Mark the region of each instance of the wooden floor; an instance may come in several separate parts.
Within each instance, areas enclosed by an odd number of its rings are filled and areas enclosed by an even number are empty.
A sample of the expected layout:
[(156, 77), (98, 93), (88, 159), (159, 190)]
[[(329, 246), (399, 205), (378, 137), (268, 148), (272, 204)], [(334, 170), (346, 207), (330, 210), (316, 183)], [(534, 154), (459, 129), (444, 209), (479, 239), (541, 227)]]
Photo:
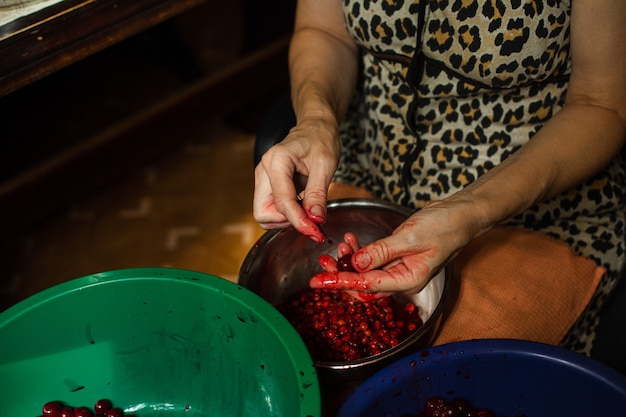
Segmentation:
[[(244, 256), (263, 232), (252, 218), (254, 128), (272, 103), (273, 94), (263, 94), (253, 76), (267, 80), (276, 79), (276, 73), (263, 57), (263, 50), (268, 49), (273, 60), (285, 50), (286, 42), (279, 40), (257, 48), (240, 59), (232, 52), (237, 48), (224, 42), (219, 33), (204, 34), (205, 39), (202, 54), (209, 54), (198, 62), (203, 68), (218, 68), (204, 77), (178, 53), (165, 57), (162, 40), (171, 34), (158, 29), (151, 37), (145, 34), (53, 76), (0, 102), (4, 136), (0, 151), (0, 172), (2, 179), (20, 171), (39, 174), (46, 198), (16, 205), (9, 210), (0, 201), (0, 213), (4, 226), (0, 238), (0, 311), (35, 293), (67, 280), (102, 271), (145, 266), (163, 266), (201, 271), (235, 281)], [(94, 135), (97, 143), (116, 142), (115, 148), (90, 147), (88, 163), (76, 158), (50, 158), (60, 151), (54, 147), (71, 147)], [(70, 160), (80, 168), (56, 181), (48, 181), (53, 175), (39, 172), (38, 163)], [(23, 217), (39, 208), (46, 208), (46, 214), (22, 226)], [(87, 125), (106, 131), (107, 136), (84, 131)], [(112, 171), (116, 173), (97, 183), (91, 180)], [(78, 184), (91, 184), (89, 188), (75, 192)], [(211, 18), (218, 23), (221, 18), (211, 9)], [(20, 227), (9, 233), (11, 223), (20, 223)], [(225, 16), (232, 14), (234, 9), (224, 8)], [(202, 18), (187, 16), (185, 22)], [(126, 120), (135, 111), (140, 115)], [(164, 118), (168, 129), (162, 129)], [(178, 50), (175, 44), (168, 51)], [(167, 93), (164, 100), (159, 92)]]
[(251, 209), (253, 186), (252, 152), (254, 135), (218, 120), (213, 120), (188, 128), (181, 136), (181, 146), (175, 151), (148, 164), (138, 166), (111, 184), (71, 203), (68, 207), (29, 230), (3, 242), (1, 272), (3, 277), (0, 295), (5, 307), (34, 293), (66, 280), (102, 271), (143, 266), (161, 266), (191, 269), (235, 280), (242, 260), (262, 232), (252, 218)]

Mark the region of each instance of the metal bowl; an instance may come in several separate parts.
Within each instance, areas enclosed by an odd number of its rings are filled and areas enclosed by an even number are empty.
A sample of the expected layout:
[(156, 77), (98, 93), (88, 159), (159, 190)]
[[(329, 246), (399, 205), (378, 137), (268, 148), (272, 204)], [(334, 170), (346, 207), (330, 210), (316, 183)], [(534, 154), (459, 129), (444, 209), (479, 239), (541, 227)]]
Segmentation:
[[(318, 262), (319, 256), (326, 253), (336, 257), (336, 244), (342, 241), (344, 233), (349, 231), (355, 233), (363, 245), (389, 235), (412, 213), (408, 209), (390, 203), (365, 199), (343, 199), (329, 202), (327, 221), (323, 227), (330, 240), (320, 245), (292, 228), (266, 232), (249, 251), (242, 264), (238, 278), (239, 285), (256, 293), (276, 306), (307, 286), (312, 275), (323, 271)], [(393, 297), (407, 297), (418, 306), (424, 324), (414, 333), (398, 345), (379, 354), (358, 360), (343, 362), (314, 361), (321, 381), (325, 385), (349, 384), (356, 385), (395, 360), (430, 345), (439, 326), (446, 297), (450, 291), (452, 275), (451, 268), (447, 267), (434, 277), (420, 293), (412, 295), (399, 295)]]

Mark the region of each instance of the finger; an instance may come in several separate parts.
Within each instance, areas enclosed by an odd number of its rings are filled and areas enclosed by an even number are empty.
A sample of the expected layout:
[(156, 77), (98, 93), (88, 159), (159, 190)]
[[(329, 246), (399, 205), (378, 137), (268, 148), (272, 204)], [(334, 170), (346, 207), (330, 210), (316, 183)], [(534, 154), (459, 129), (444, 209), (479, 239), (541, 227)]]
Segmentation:
[(268, 229), (280, 227), (284, 227), (288, 224), (286, 216), (277, 210), (275, 206), (274, 198), (268, 176), (262, 164), (259, 164), (255, 169), (255, 185), (253, 197), (253, 216), (255, 220), (265, 228)]
[[(320, 219), (316, 218), (309, 213), (307, 213), (308, 218), (312, 223), (308, 223), (309, 230), (314, 232), (316, 236), (312, 236), (312, 239), (320, 242), (324, 242), (329, 240), (327, 235), (322, 229), (320, 223)], [(303, 196), (304, 192), (297, 195), (297, 202), (303, 207)]]
[(426, 257), (433, 255), (433, 249), (428, 247), (423, 247), (414, 237), (412, 233), (397, 233), (373, 242), (361, 248), (354, 253), (353, 258), (353, 263), (357, 271), (363, 272), (381, 268), (407, 255), (421, 254), (419, 255)]
[(312, 165), (316, 169), (311, 169), (308, 176), (306, 186), (302, 194), (302, 205), (310, 219), (316, 223), (323, 223), (326, 221), (327, 211), (326, 209), (327, 205), (328, 189), (332, 176), (336, 169), (336, 166), (328, 168), (323, 167), (324, 161), (320, 161)]
[(328, 236), (321, 228), (320, 224), (325, 222), (326, 218), (326, 211), (325, 206), (321, 207), (316, 205), (306, 207), (302, 198), (299, 202), (307, 216), (307, 220), (305, 220), (301, 232), (302, 233), (308, 236), (313, 240), (319, 243), (324, 242), (328, 240)]
[(329, 290), (344, 290), (349, 295), (359, 301), (370, 301), (388, 296), (392, 292), (382, 292), (370, 289), (370, 285), (366, 283), (363, 279), (358, 276), (360, 274), (340, 272), (328, 270), (326, 272), (314, 275), (308, 284), (313, 288), (321, 288)]
[(327, 201), (325, 196), (321, 198), (313, 197), (311, 192), (305, 192), (301, 204), (307, 215), (313, 222), (320, 224), (321, 223), (325, 223), (327, 215), (326, 206)]
[(310, 286), (314, 288), (337, 289), (369, 293), (416, 293), (422, 290), (428, 282), (430, 275), (419, 272), (415, 274), (403, 263), (399, 263), (394, 266), (386, 270), (375, 270), (361, 273), (341, 272), (324, 272), (313, 276), (310, 281)]
[(370, 288), (370, 284), (365, 278), (363, 273), (344, 272), (332, 271), (327, 271), (315, 275), (310, 279), (309, 284), (312, 288), (337, 289), (344, 290), (350, 290), (362, 292), (371, 292)]
[[(349, 290), (345, 290), (346, 293), (355, 299), (359, 301), (371, 301), (376, 299), (383, 298), (391, 294), (392, 293), (375, 293), (356, 291)], [(318, 262), (323, 269), (327, 272), (338, 272), (338, 264), (337, 260), (328, 254), (323, 254), (318, 258)], [(346, 243), (345, 246), (349, 246)]]
[[(326, 240), (326, 236), (317, 225), (321, 220), (316, 216), (311, 216), (310, 209), (305, 209), (304, 201), (299, 199), (296, 193), (295, 185), (291, 182), (284, 183), (279, 177), (272, 185), (274, 204), (275, 210), (282, 214), (291, 225), (302, 234), (316, 242), (321, 243)], [(325, 220), (325, 209), (323, 219)], [(317, 207), (313, 210), (317, 211)], [(275, 183), (279, 184), (276, 187)]]
[(302, 210), (303, 216), (295, 220), (290, 220), (290, 223), (294, 225), (298, 232), (308, 237), (312, 240), (318, 243), (322, 243), (326, 241), (326, 235), (321, 230), (318, 225), (305, 215)]
[(356, 252), (360, 248), (360, 244), (358, 239), (356, 235), (354, 233), (348, 232), (344, 234), (344, 240), (352, 249), (352, 253)]
[(337, 272), (338, 270), (337, 265), (337, 261), (331, 255), (327, 254), (323, 254), (318, 258), (318, 262), (321, 267), (327, 272)]
[[(301, 233), (309, 237), (316, 242), (323, 242), (325, 238), (324, 234), (320, 231), (315, 222), (309, 218), (297, 200), (292, 171), (284, 167), (280, 168), (283, 164), (275, 162), (277, 158), (271, 159), (264, 157), (255, 170), (255, 188), (253, 204), (253, 211), (255, 219), (264, 229), (275, 229), (293, 226)], [(272, 164), (272, 169), (277, 166), (276, 170), (277, 174), (273, 182), (268, 174), (266, 162)]]
[(338, 258), (341, 258), (347, 256), (351, 256), (354, 252), (353, 248), (347, 243), (345, 242), (340, 242), (337, 246), (337, 254)]

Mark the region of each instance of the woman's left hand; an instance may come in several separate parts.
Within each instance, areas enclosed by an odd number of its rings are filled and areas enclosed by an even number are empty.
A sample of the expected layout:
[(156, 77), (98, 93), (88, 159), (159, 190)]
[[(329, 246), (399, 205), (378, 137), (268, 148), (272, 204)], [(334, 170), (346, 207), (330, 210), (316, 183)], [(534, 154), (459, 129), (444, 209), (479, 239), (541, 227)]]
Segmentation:
[(346, 240), (338, 245), (338, 260), (352, 253), (351, 260), (352, 267), (355, 272), (343, 271), (337, 266), (337, 262), (330, 255), (322, 256), (319, 262), (326, 271), (311, 277), (310, 286), (314, 288), (339, 289), (348, 290), (355, 297), (364, 300), (383, 297), (393, 293), (416, 293), (422, 290), (428, 283), (476, 234), (470, 218), (463, 216), (463, 203), (438, 201), (432, 203), (415, 213), (399, 226), (391, 235), (360, 248), (356, 236), (348, 232), (344, 238)]

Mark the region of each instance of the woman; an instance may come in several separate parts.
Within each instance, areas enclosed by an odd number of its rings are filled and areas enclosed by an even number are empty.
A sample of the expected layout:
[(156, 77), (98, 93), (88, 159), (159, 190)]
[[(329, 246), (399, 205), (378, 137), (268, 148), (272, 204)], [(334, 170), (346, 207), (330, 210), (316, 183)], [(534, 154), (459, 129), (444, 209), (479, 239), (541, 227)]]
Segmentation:
[[(265, 154), (255, 171), (254, 217), (266, 230), (291, 226), (319, 242), (324, 239), (316, 225), (325, 221), (327, 200), (336, 196), (369, 195), (401, 204), (417, 211), (390, 236), (360, 248), (353, 236), (338, 247), (339, 254), (354, 252), (351, 260), (357, 273), (337, 272), (334, 264), (326, 265), (327, 273), (312, 277), (311, 286), (382, 293), (419, 291), (446, 264), (452, 260), (462, 282), (475, 281), (475, 294), (526, 293), (529, 303), (549, 281), (550, 291), (566, 294), (582, 281), (583, 288), (565, 303), (578, 305), (569, 313), (572, 319), (550, 330), (561, 344), (588, 354), (598, 309), (617, 281), (624, 257), (624, 173), (620, 155), (626, 134), (626, 3), (621, 0), (414, 1), (300, 0), (290, 52), (291, 93), (297, 124), (286, 138)], [(491, 235), (507, 248), (502, 262), (511, 266), (534, 255), (510, 243), (524, 231), (523, 238), (560, 260), (563, 246), (594, 266), (574, 281), (567, 279), (583, 269), (579, 264), (541, 276), (543, 265), (506, 280), (482, 280), (482, 274), (471, 274), (477, 254), (492, 250), (486, 242)], [(518, 330), (519, 310), (497, 323), (458, 337), (536, 337)], [(482, 303), (462, 289), (457, 304), (468, 306)], [(539, 311), (544, 304), (533, 306), (538, 315), (560, 316), (560, 310)], [(475, 314), (499, 315), (503, 307), (495, 307)], [(502, 325), (512, 332), (492, 331)]]

